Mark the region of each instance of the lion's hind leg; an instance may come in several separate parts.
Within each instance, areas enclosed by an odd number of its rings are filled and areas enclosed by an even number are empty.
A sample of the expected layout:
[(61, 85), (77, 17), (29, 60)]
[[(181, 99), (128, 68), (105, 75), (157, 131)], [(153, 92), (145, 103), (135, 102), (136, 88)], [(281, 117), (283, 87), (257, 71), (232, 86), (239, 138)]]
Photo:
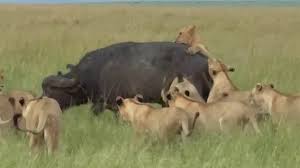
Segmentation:
[[(52, 123), (46, 126), (44, 131), (45, 135), (45, 139), (47, 147), (48, 153), (48, 154), (52, 154), (58, 149), (59, 141), (59, 124), (55, 122)], [(57, 120), (55, 119), (54, 119), (52, 120)]]

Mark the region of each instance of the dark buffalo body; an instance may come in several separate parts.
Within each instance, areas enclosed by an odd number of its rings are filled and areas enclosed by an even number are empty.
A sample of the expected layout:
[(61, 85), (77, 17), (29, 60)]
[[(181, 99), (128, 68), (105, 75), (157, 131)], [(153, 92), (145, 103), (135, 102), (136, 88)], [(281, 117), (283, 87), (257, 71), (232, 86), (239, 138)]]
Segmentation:
[(51, 97), (57, 100), (62, 108), (64, 109), (73, 105), (77, 105), (86, 103), (90, 100), (93, 104), (94, 111), (101, 111), (104, 107), (114, 109), (115, 105), (115, 99), (117, 96), (132, 97), (137, 94), (142, 94), (146, 102), (161, 102), (161, 89), (168, 87), (177, 74), (181, 74), (189, 77), (205, 100), (211, 88), (211, 80), (208, 74), (207, 57), (198, 53), (192, 56), (186, 52), (187, 46), (180, 44), (169, 42), (148, 42), (144, 43), (128, 42), (116, 44), (87, 53), (78, 64), (70, 68), (70, 72), (66, 74), (59, 74), (50, 76), (44, 79), (43, 86), (44, 95)]

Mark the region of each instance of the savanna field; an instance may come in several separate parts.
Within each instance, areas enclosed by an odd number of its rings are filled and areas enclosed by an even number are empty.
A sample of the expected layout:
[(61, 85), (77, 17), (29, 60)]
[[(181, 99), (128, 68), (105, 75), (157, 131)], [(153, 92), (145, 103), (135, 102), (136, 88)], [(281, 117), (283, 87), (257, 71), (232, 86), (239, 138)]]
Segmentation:
[[(98, 5), (0, 5), (0, 69), (5, 69), (5, 90), (18, 89), (31, 90), (39, 95), (42, 91), (41, 84), (43, 78), (60, 70), (66, 71), (65, 65), (69, 63), (77, 63), (86, 52), (118, 42), (131, 41), (174, 41), (178, 31), (182, 27), (193, 23), (199, 27), (199, 34), (213, 55), (236, 69), (230, 76), (236, 85), (243, 89), (251, 89), (258, 82), (272, 82), (277, 89), (287, 93), (300, 92), (300, 78), (299, 74), (300, 66), (300, 7), (265, 7), (253, 6), (249, 7), (211, 6), (177, 6), (171, 7), (165, 6)], [(31, 154), (28, 145), (28, 139), (21, 135), (8, 134), (0, 145), (0, 166), (4, 168), (22, 168), (27, 167), (34, 168), (49, 167), (74, 168), (101, 167), (108, 168), (125, 167), (150, 168), (154, 167), (163, 168), (170, 167), (174, 168), (193, 167), (214, 168), (251, 167), (300, 167), (300, 133), (299, 128), (283, 127), (275, 131), (268, 123), (260, 125), (264, 136), (245, 134), (222, 135), (216, 134), (193, 134), (186, 144), (176, 140), (168, 144), (154, 143), (148, 140), (137, 140), (133, 138), (133, 132), (128, 125), (117, 121), (112, 113), (108, 111), (97, 117), (93, 115), (89, 104), (71, 108), (64, 112), (60, 148), (55, 156), (47, 156), (46, 152), (35, 155)]]

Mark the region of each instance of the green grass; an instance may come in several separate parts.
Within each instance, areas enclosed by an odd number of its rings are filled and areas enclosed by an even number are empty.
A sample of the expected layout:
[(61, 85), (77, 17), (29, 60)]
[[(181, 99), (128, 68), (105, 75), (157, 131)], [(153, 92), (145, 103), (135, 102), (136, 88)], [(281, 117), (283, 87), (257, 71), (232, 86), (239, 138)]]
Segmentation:
[[(66, 63), (77, 63), (83, 54), (91, 50), (122, 41), (173, 41), (180, 27), (190, 24), (198, 25), (202, 38), (213, 54), (236, 68), (236, 72), (230, 75), (239, 88), (250, 89), (258, 82), (273, 82), (278, 89), (289, 93), (300, 90), (299, 86), (300, 80), (298, 76), (300, 61), (300, 49), (299, 45), (300, 33), (300, 9), (295, 7), (173, 7), (114, 5), (92, 5), (30, 6), (0, 5), (0, 67), (5, 70), (6, 80), (6, 90), (17, 89), (32, 90), (37, 93), (41, 93), (41, 81), (46, 76), (55, 73), (59, 70), (65, 70)], [(188, 143), (183, 144), (176, 141), (167, 145), (146, 141), (134, 141), (132, 135), (132, 131), (127, 124), (116, 122), (112, 113), (107, 112), (97, 118), (89, 111), (90, 104), (68, 109), (63, 116), (63, 127), (59, 152), (56, 156), (50, 157), (43, 153), (37, 156), (31, 155), (28, 146), (28, 139), (23, 136), (18, 136), (13, 133), (8, 135), (4, 139), (4, 144), (0, 144), (1, 167), (38, 167), (109, 167), (170, 167), (174, 168), (191, 167), (215, 168), (248, 167), (298, 167), (300, 163), (300, 135), (297, 129), (285, 127), (274, 133), (268, 126), (262, 127), (264, 136), (244, 135), (230, 135), (193, 134)]]

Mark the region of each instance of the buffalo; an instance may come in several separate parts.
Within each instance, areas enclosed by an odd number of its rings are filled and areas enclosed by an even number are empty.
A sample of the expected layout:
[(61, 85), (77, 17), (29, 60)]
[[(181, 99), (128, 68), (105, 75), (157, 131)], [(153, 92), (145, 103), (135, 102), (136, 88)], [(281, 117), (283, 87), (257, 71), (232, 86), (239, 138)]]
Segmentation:
[(142, 94), (146, 102), (163, 103), (161, 96), (161, 89), (168, 88), (174, 78), (179, 74), (189, 77), (189, 79), (195, 86), (202, 97), (206, 100), (212, 85), (212, 81), (208, 73), (207, 57), (201, 53), (190, 55), (187, 51), (188, 45), (169, 42), (124, 42), (115, 44), (89, 52), (83, 57), (77, 65), (67, 65), (70, 71), (65, 74), (59, 72), (55, 75), (48, 76), (43, 81), (42, 85), (43, 91), (43, 95), (56, 99), (63, 109), (76, 105), (84, 104), (90, 101), (93, 103), (92, 110), (97, 115), (106, 108), (113, 110), (117, 108), (115, 100), (116, 96), (128, 97), (132, 97), (138, 94)]

